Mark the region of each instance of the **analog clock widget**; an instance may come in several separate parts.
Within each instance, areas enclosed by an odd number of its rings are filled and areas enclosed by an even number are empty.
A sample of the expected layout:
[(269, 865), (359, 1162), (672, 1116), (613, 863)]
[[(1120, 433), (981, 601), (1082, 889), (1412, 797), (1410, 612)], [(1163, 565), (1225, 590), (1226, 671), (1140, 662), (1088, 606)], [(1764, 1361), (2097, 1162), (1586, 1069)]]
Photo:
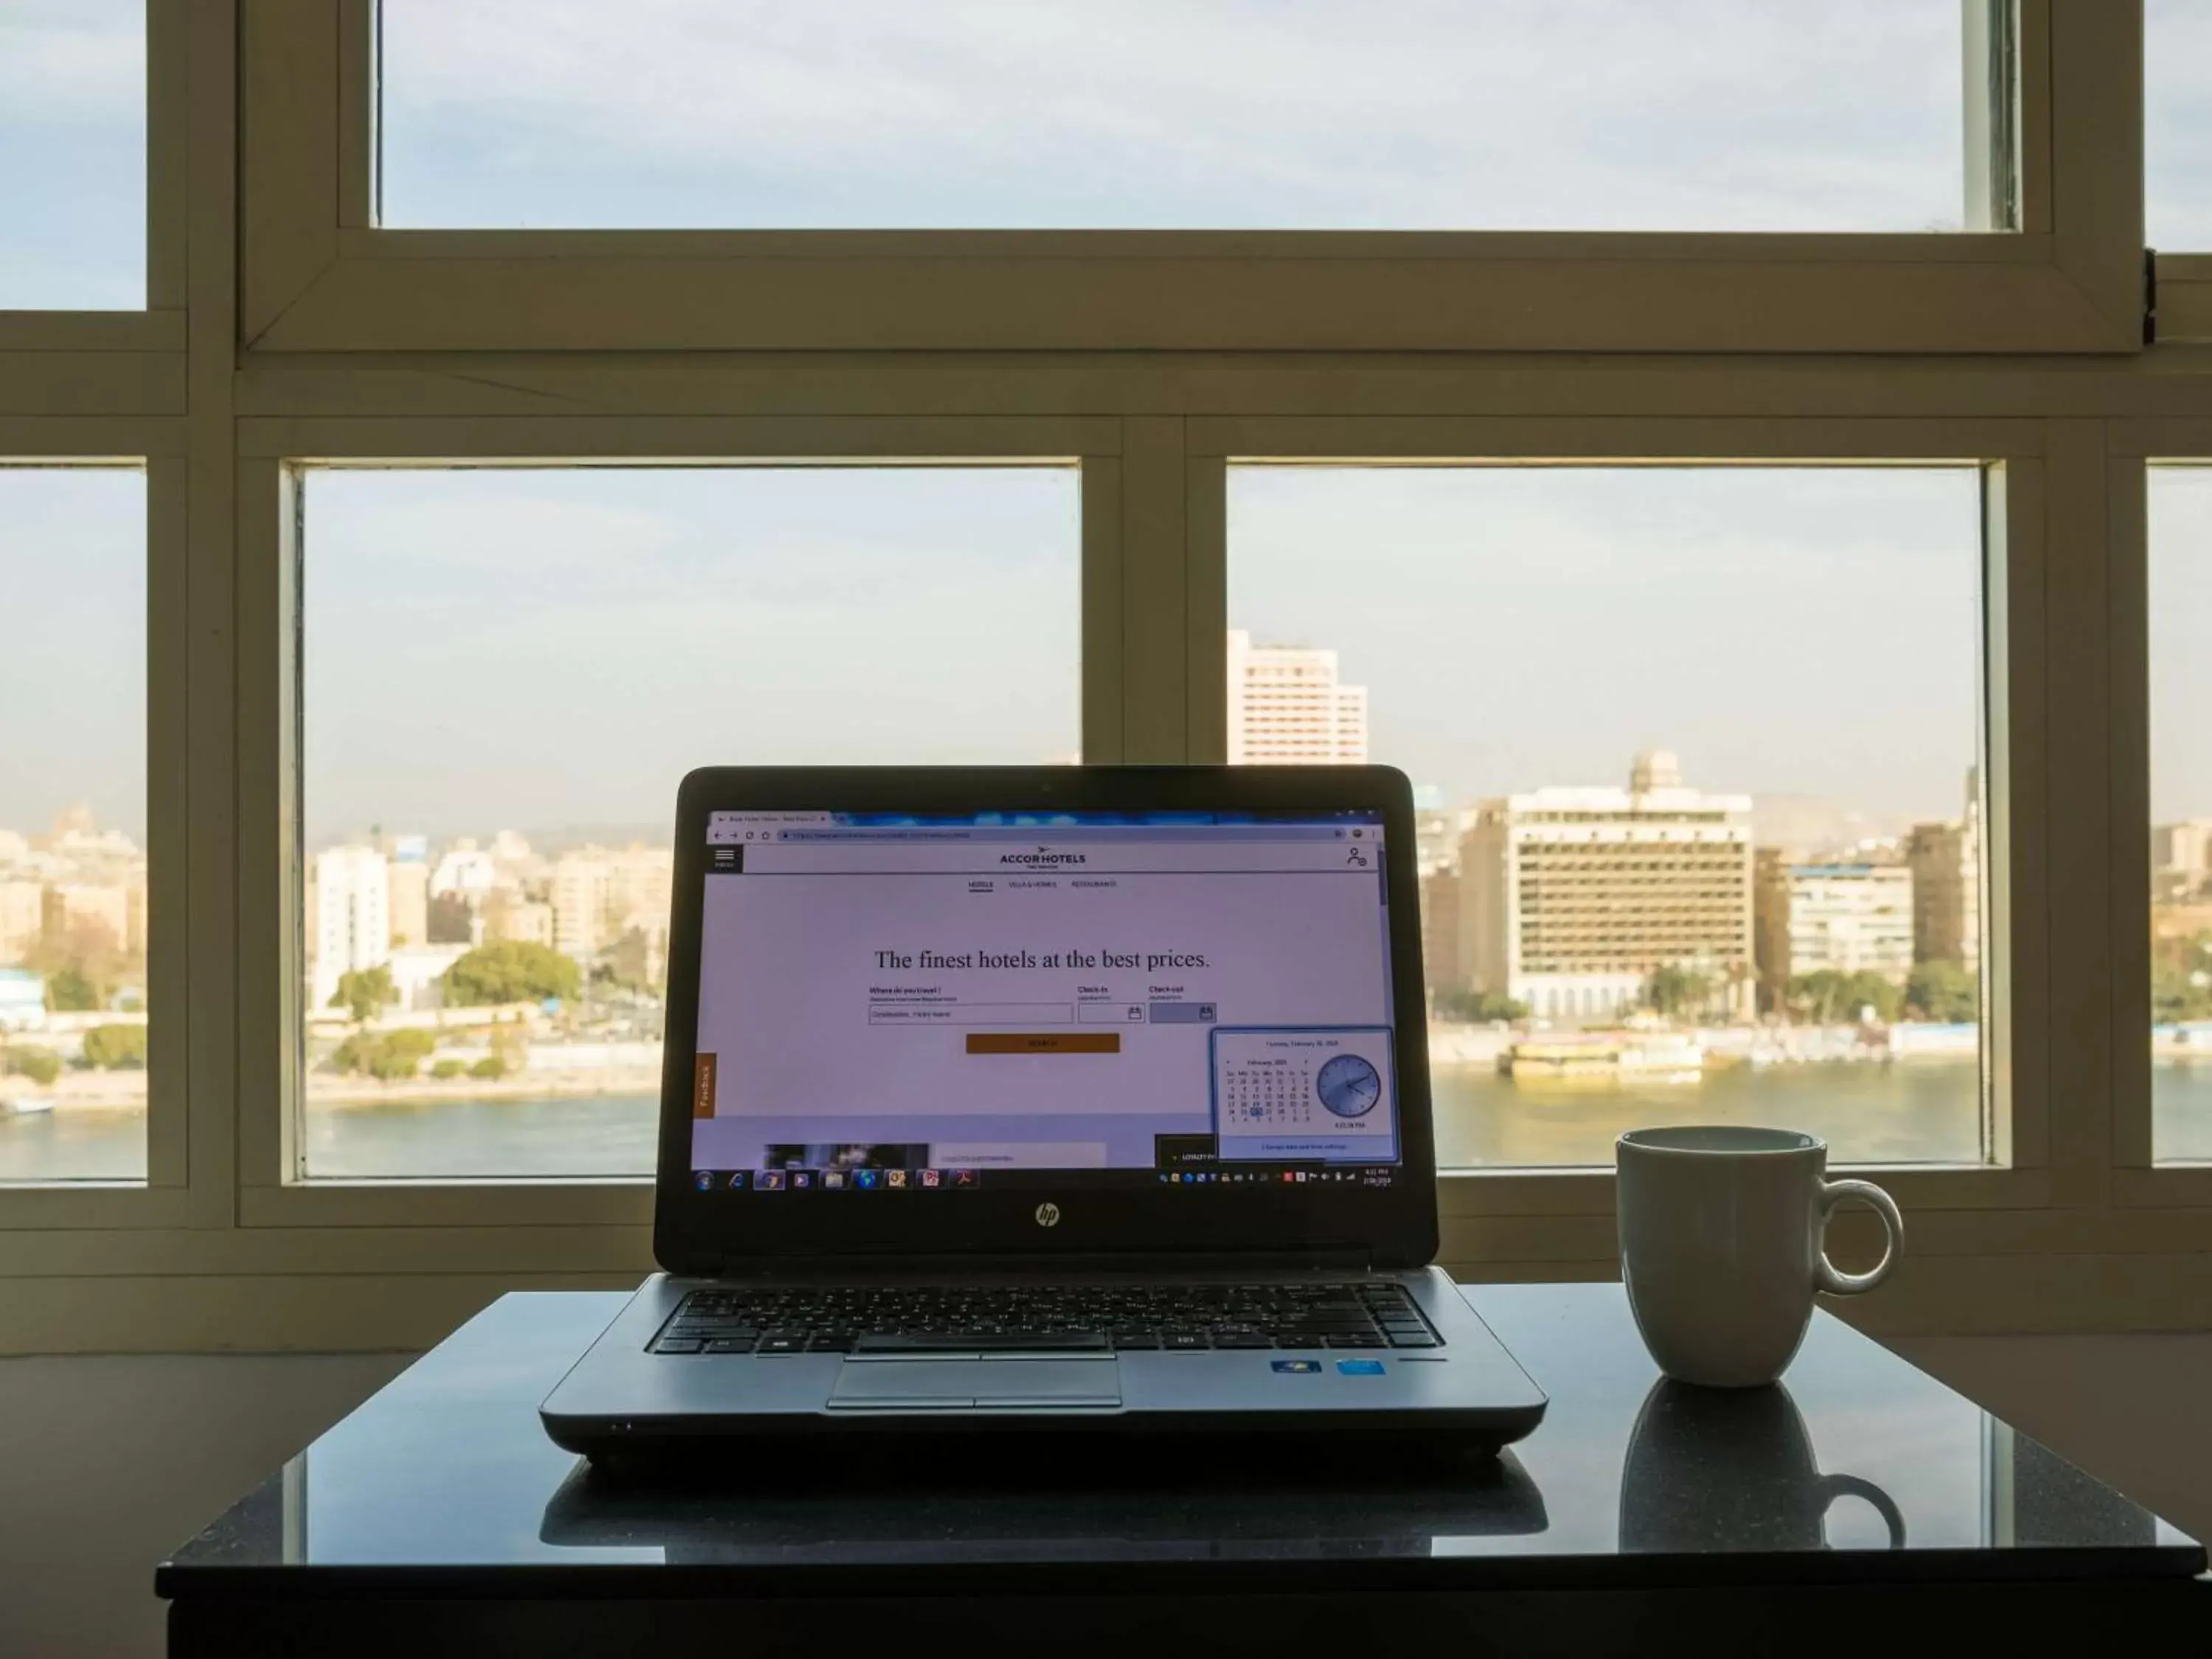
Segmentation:
[(1316, 1093), (1327, 1110), (1340, 1119), (1355, 1119), (1365, 1116), (1380, 1101), (1382, 1087), (1381, 1077), (1375, 1066), (1361, 1054), (1344, 1053), (1328, 1059), (1320, 1068), (1315, 1082)]

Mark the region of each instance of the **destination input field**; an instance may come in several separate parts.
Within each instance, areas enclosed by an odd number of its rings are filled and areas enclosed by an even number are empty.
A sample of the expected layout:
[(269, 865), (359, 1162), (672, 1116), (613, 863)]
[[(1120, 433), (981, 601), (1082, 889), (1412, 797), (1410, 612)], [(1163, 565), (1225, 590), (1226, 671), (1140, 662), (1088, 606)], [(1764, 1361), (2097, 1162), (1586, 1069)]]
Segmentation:
[(872, 1024), (932, 1025), (993, 1025), (1026, 1026), (1073, 1024), (1074, 1015), (1073, 1004), (1006, 1002), (945, 1003), (871, 1002), (868, 1020)]

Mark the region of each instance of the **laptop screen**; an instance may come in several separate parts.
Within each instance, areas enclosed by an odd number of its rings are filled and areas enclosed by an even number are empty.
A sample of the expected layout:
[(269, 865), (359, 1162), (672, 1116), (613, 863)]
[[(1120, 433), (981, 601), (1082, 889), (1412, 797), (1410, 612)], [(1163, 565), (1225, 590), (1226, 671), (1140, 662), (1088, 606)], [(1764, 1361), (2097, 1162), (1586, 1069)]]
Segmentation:
[(1243, 1190), (1295, 1185), (1390, 1186), (1402, 1155), (1381, 813), (988, 813), (953, 818), (827, 812), (711, 812), (705, 852), (691, 1132), (693, 1182), (700, 1189), (788, 1201), (801, 1194), (943, 1194), (1016, 1186), (1150, 1186)]

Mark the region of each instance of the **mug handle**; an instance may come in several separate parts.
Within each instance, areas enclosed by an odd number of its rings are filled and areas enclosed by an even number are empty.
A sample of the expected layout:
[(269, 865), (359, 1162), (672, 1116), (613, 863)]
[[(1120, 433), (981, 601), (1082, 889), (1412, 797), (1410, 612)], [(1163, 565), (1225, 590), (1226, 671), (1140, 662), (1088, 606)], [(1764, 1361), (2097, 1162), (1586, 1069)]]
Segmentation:
[(1867, 1273), (1855, 1274), (1841, 1273), (1829, 1261), (1823, 1249), (1815, 1259), (1815, 1283), (1819, 1290), (1838, 1295), (1864, 1293), (1878, 1285), (1890, 1273), (1901, 1253), (1904, 1234), (1901, 1217), (1891, 1196), (1880, 1188), (1863, 1180), (1822, 1182), (1817, 1197), (1820, 1231), (1823, 1234), (1834, 1210), (1844, 1200), (1855, 1198), (1868, 1203), (1881, 1218), (1887, 1235), (1884, 1254), (1879, 1262)]
[(1886, 1525), (1889, 1537), (1888, 1548), (1901, 1549), (1905, 1544), (1906, 1532), (1905, 1521), (1893, 1500), (1881, 1487), (1857, 1477), (1844, 1474), (1822, 1476), (1820, 1486), (1824, 1494), (1823, 1514), (1838, 1498), (1849, 1496), (1860, 1498), (1874, 1507)]

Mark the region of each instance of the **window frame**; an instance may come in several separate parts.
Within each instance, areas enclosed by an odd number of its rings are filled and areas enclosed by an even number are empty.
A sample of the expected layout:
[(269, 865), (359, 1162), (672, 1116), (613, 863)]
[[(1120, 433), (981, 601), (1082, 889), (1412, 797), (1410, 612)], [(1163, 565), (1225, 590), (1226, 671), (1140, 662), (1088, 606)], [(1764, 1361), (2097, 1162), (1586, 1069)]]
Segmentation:
[[(245, 0), (244, 337), (258, 351), (613, 350), (1759, 350), (2129, 352), (2142, 347), (2141, 16), (2139, 0), (2124, 0), (2104, 16), (2052, 0), (1993, 0), (2017, 16), (2013, 62), (2003, 64), (2004, 31), (1961, 30), (1984, 63), (1960, 67), (1975, 129), (1966, 169), (1976, 202), (2014, 202), (2018, 228), (1936, 234), (1501, 232), (702, 231), (391, 230), (375, 226), (377, 0)], [(2019, 92), (2013, 125), (1992, 118), (1991, 80), (2014, 69)], [(1963, 17), (1985, 17), (1987, 0), (1961, 0)]]
[(242, 1227), (404, 1224), (476, 1228), (553, 1221), (641, 1227), (651, 1219), (651, 1177), (351, 1181), (301, 1179), (296, 1137), (305, 1104), (300, 1075), (301, 854), (293, 805), (300, 799), (296, 578), (304, 532), (301, 480), (313, 467), (690, 465), (1070, 465), (1081, 468), (1082, 741), (1085, 755), (1116, 756), (1123, 672), (1118, 619), (1119, 545), (1114, 536), (1121, 435), (1115, 422), (1083, 418), (556, 418), (405, 422), (405, 444), (394, 446), (394, 422), (379, 420), (251, 418), (240, 422), (241, 711), (239, 776), (244, 811), (240, 912), (245, 939), (243, 1003), (282, 1010), (274, 1029), (246, 1043), (241, 1054), (239, 1220)]
[[(1219, 569), (1200, 585), (1218, 608), (1194, 634), (1211, 644), (1211, 664), (1195, 672), (1193, 684), (1211, 688), (1202, 759), (1225, 759), (1226, 474), (1231, 465), (1822, 465), (1944, 464), (1980, 468), (1984, 489), (1984, 757), (1989, 838), (1984, 857), (1992, 938), (2010, 941), (2011, 951), (1990, 952), (1985, 989), (1984, 1105), (1990, 1165), (1844, 1164), (1880, 1179), (1908, 1208), (2016, 1207), (2051, 1202), (2049, 1105), (2053, 1064), (2039, 975), (2018, 972), (2020, 957), (2048, 948), (2035, 924), (2046, 916), (2049, 825), (2037, 770), (2045, 653), (2021, 644), (2043, 639), (2048, 623), (2036, 496), (2043, 486), (2043, 423), (2001, 418), (1960, 421), (1777, 419), (1374, 418), (1250, 416), (1192, 421), (1193, 461), (1209, 474), (1194, 514), (1196, 559)], [(1582, 1229), (1593, 1262), (1610, 1257), (1611, 1170), (1586, 1168), (1440, 1170), (1446, 1260), (1477, 1256), (1485, 1220), (1502, 1214), (1590, 1218), (1606, 1224)]]
[(177, 1224), (190, 1210), (185, 1061), (192, 1017), (185, 872), (188, 835), (187, 706), (161, 690), (180, 674), (188, 645), (183, 622), (187, 592), (183, 548), (185, 470), (173, 422), (41, 422), (0, 416), (0, 465), (40, 470), (129, 470), (143, 475), (146, 506), (143, 560), (148, 653), (143, 726), (149, 928), (148, 958), (149, 1051), (145, 1179), (0, 1188), (0, 1235), (18, 1227), (139, 1227)]
[(2117, 843), (2111, 877), (2117, 893), (2142, 895), (2137, 904), (2115, 903), (2112, 942), (2113, 1022), (2123, 1039), (2114, 1044), (2112, 1090), (2115, 1101), (2141, 1099), (2142, 1110), (2116, 1112), (2113, 1123), (2114, 1202), (2145, 1210), (2212, 1205), (2212, 1164), (2158, 1164), (2154, 1158), (2154, 1108), (2148, 1036), (2153, 1023), (2148, 916), (2151, 761), (2150, 742), (2148, 487), (2150, 469), (2160, 463), (2199, 465), (2212, 471), (2212, 417), (2113, 422), (2109, 438), (2113, 481), (2107, 529), (2112, 569), (2110, 647), (2113, 663), (2112, 773), (2115, 816), (2120, 822), (2140, 821), (2147, 833)]
[(135, 311), (76, 311), (0, 307), (0, 414), (181, 414), (184, 410), (182, 359), (187, 342), (190, 114), (187, 43), (191, 0), (146, 0), (146, 305)]

